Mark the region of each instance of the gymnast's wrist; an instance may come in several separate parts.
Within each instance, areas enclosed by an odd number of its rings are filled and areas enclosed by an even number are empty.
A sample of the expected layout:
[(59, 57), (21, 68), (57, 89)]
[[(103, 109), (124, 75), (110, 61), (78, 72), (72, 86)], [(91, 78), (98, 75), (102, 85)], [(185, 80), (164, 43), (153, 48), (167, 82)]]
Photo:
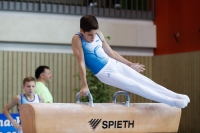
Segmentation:
[(130, 68), (133, 63), (129, 62), (128, 65)]

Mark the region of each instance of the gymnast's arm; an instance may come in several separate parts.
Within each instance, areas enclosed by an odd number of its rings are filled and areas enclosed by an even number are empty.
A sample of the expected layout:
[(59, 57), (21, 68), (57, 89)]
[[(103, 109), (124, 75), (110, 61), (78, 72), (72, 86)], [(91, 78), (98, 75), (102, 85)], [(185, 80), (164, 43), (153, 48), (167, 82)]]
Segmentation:
[(115, 51), (111, 49), (111, 48), (107, 43), (103, 34), (99, 31), (98, 33), (100, 36), (102, 40), (102, 46), (107, 55), (112, 58), (127, 65), (133, 69), (139, 72), (143, 72), (145, 70), (144, 65), (137, 63), (133, 63), (129, 61), (124, 58), (119, 54)]
[(82, 87), (80, 91), (80, 94), (83, 96), (85, 96), (85, 92), (88, 91), (89, 91), (86, 77), (86, 72), (85, 63), (83, 51), (80, 37), (78, 35), (74, 35), (74, 37), (72, 39), (72, 48), (73, 52), (75, 55), (78, 62), (79, 67), (79, 71), (81, 80)]
[(20, 95), (18, 95), (14, 97), (13, 100), (6, 105), (3, 110), (4, 115), (8, 118), (15, 128), (19, 130), (21, 127), (22, 126), (18, 124), (12, 117), (9, 112), (9, 110), (13, 108), (13, 107), (17, 105), (18, 106), (19, 106), (20, 100), (20, 98), (21, 100)]

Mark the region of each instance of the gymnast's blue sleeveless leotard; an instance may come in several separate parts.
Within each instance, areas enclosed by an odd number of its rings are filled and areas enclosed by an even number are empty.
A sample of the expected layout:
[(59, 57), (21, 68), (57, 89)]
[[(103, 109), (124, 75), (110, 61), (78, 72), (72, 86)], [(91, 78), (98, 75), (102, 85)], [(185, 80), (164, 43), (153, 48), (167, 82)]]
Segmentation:
[(102, 41), (98, 34), (96, 34), (96, 36), (93, 42), (90, 43), (86, 41), (81, 33), (80, 32), (76, 34), (80, 36), (82, 42), (82, 46), (84, 54), (85, 62), (86, 66), (95, 74), (96, 74), (108, 63), (109, 57), (104, 51), (102, 47)]

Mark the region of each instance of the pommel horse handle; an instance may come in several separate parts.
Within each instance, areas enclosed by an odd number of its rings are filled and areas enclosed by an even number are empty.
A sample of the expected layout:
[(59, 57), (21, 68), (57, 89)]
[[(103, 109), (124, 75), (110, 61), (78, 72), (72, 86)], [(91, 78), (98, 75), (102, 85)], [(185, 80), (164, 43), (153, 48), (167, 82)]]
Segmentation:
[(126, 101), (124, 105), (128, 107), (130, 107), (130, 97), (128, 92), (124, 91), (118, 91), (114, 93), (112, 100), (113, 103), (116, 103), (116, 99), (118, 95), (125, 95), (126, 99)]
[[(86, 92), (86, 94), (88, 97), (89, 101), (88, 105), (92, 107), (94, 106), (93, 102), (93, 98), (90, 92)], [(80, 93), (79, 91), (76, 95), (76, 103), (80, 103)]]

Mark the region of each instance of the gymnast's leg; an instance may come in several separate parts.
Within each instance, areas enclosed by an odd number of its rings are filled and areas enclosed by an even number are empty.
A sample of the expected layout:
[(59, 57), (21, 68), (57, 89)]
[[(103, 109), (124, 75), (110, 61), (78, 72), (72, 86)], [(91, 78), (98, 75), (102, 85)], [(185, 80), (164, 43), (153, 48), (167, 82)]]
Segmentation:
[(126, 65), (120, 62), (116, 61), (114, 61), (114, 66), (115, 66), (117, 71), (121, 73), (123, 75), (134, 80), (139, 83), (157, 92), (172, 98), (179, 99), (183, 99), (187, 101), (189, 104), (190, 100), (189, 97), (186, 95), (176, 93), (156, 83), (150, 79), (134, 70)]
[(108, 61), (110, 62), (97, 74), (96, 75), (99, 80), (106, 84), (122, 89), (144, 97), (148, 99), (167, 104), (171, 106), (175, 106), (179, 108), (183, 108), (187, 106), (187, 102), (186, 100), (178, 99), (173, 98), (165, 95), (156, 91), (153, 89), (149, 88), (149, 87), (144, 85), (136, 80), (134, 80), (131, 78), (125, 76), (117, 71), (116, 67), (113, 66), (115, 65), (112, 61)]

